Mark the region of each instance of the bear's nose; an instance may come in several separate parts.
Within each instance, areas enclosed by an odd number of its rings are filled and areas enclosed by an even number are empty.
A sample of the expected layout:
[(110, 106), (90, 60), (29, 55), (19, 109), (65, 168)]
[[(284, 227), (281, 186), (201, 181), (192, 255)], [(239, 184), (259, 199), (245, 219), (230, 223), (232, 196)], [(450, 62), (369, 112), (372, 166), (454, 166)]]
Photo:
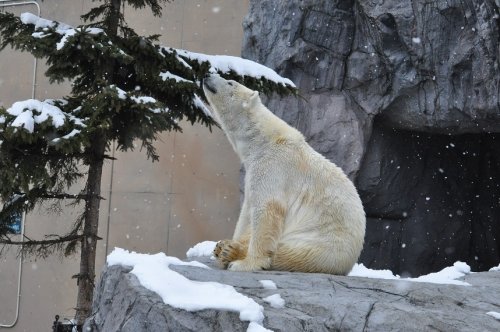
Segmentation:
[(215, 85), (213, 81), (213, 77), (210, 75), (209, 75), (203, 79), (203, 85), (206, 89), (215, 94), (217, 91), (215, 87)]

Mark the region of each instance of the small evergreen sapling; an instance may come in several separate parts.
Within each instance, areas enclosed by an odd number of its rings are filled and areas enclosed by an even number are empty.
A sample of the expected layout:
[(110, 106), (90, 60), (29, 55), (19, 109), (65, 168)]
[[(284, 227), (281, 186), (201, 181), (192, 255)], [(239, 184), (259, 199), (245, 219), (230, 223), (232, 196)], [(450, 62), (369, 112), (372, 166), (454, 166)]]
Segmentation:
[[(90, 312), (95, 274), (95, 257), (101, 195), (101, 179), (104, 159), (109, 159), (108, 153), (113, 141), (121, 151), (132, 150), (134, 142), (139, 141), (152, 161), (159, 159), (153, 144), (160, 131), (180, 131), (179, 121), (186, 119), (191, 123), (199, 122), (209, 127), (215, 125), (205, 104), (200, 82), (208, 72), (217, 72), (227, 78), (234, 79), (256, 90), (285, 94), (296, 93), (292, 82), (279, 76), (271, 70), (250, 61), (228, 56), (210, 56), (161, 46), (157, 42), (158, 36), (140, 36), (127, 25), (120, 9), (123, 3), (138, 9), (149, 7), (155, 16), (161, 16), (162, 5), (169, 0), (105, 0), (81, 17), (85, 23), (75, 28), (60, 22), (52, 21), (27, 13), (17, 17), (10, 13), (0, 13), (0, 51), (8, 46), (21, 51), (27, 51), (47, 62), (48, 68), (45, 74), (52, 84), (71, 80), (71, 94), (56, 100), (26, 100), (15, 103), (8, 109), (0, 108), (0, 200), (4, 202), (0, 214), (0, 245), (21, 245), (30, 253), (45, 257), (55, 250), (64, 250), (67, 255), (73, 253), (79, 243), (81, 252), (80, 271), (77, 276), (79, 289), (76, 310), (76, 320), (81, 325)], [(32, 211), (36, 206), (48, 201), (56, 206), (61, 199), (68, 199), (84, 207), (69, 233), (36, 240), (26, 238), (16, 241), (9, 234), (15, 214)], [(83, 190), (75, 195), (67, 191), (79, 181), (86, 183)]]

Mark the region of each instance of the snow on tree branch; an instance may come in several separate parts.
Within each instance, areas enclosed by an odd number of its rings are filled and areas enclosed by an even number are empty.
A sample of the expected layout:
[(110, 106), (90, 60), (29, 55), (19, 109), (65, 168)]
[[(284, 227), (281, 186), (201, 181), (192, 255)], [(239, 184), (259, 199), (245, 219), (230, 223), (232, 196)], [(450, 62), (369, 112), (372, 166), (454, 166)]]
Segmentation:
[(164, 82), (165, 80), (171, 79), (175, 80), (177, 82), (183, 82), (190, 83), (194, 84), (194, 82), (190, 80), (188, 80), (177, 75), (175, 75), (167, 71), (168, 72), (162, 72), (161, 71), (160, 76)]
[(67, 42), (69, 37), (74, 36), (78, 32), (85, 32), (91, 34), (97, 34), (104, 33), (103, 29), (97, 28), (88, 28), (84, 29), (80, 28), (74, 28), (67, 24), (53, 21), (41, 18), (31, 13), (24, 13), (20, 15), (21, 23), (33, 25), (37, 32), (32, 33), (32, 37), (37, 38), (43, 38), (49, 35), (49, 29), (53, 29), (57, 33), (63, 37), (60, 40), (56, 45), (56, 49), (60, 50), (64, 47)]
[(249, 76), (255, 78), (263, 78), (281, 85), (286, 86), (295, 87), (295, 84), (289, 79), (282, 77), (270, 68), (250, 60), (234, 56), (222, 55), (210, 55), (192, 52), (180, 49), (164, 48), (168, 53), (174, 50), (181, 56), (200, 63), (207, 62), (210, 64), (210, 72), (217, 73), (215, 72), (227, 73), (234, 72), (240, 76)]
[[(295, 88), (295, 84), (289, 79), (282, 77), (273, 70), (263, 65), (257, 63), (253, 61), (234, 56), (222, 55), (210, 55), (192, 52), (181, 49), (177, 49), (156, 45), (160, 50), (160, 55), (163, 52), (171, 54), (176, 53), (178, 61), (188, 69), (193, 69), (184, 59), (188, 59), (200, 63), (209, 62), (209, 72), (218, 72), (224, 74), (228, 74), (232, 72), (239, 76), (248, 77), (267, 80), (286, 87)], [(34, 25), (35, 31), (31, 36), (35, 38), (44, 38), (51, 29), (62, 37), (56, 45), (56, 49), (59, 50), (65, 46), (69, 38), (78, 33), (95, 35), (100, 34), (105, 34), (102, 29), (89, 27), (83, 28), (75, 28), (67, 24), (41, 18), (31, 13), (24, 13), (20, 16), (22, 23), (27, 24)], [(172, 73), (168, 71), (160, 73), (162, 80), (173, 79), (177, 82), (193, 82), (191, 80)], [(120, 50), (122, 54), (126, 54), (124, 50)], [(111, 41), (107, 42), (111, 45)], [(100, 46), (104, 46), (101, 42)]]
[[(15, 102), (6, 112), (14, 117), (12, 123), (11, 121), (10, 126), (23, 128), (30, 133), (33, 133), (35, 129), (35, 124), (41, 124), (45, 122), (55, 128), (60, 128), (67, 122), (71, 122), (80, 127), (85, 127), (84, 121), (82, 119), (78, 118), (71, 114), (67, 114), (54, 104), (54, 100), (48, 99), (50, 100), (41, 101), (33, 99), (29, 99), (24, 101)], [(65, 103), (65, 100), (59, 100), (58, 103)]]
[(73, 28), (71, 26), (60, 22), (57, 22), (42, 18), (38, 16), (28, 12), (20, 14), (21, 22), (25, 24), (30, 24), (35, 26), (35, 29), (46, 29), (51, 28), (55, 29), (58, 34), (64, 34), (68, 30)]

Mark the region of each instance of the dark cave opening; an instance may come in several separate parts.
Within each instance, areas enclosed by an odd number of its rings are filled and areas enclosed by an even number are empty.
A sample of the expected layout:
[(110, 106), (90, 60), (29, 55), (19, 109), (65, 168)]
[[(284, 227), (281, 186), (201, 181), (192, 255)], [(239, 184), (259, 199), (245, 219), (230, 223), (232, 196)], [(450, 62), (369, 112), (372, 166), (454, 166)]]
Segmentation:
[(500, 135), (488, 133), (453, 135), (397, 130), (386, 126), (380, 121), (375, 121), (372, 134), (356, 182), (367, 216), (367, 227), (364, 250), (359, 261), (371, 268), (388, 269), (403, 276), (415, 276), (437, 271), (458, 261), (463, 261), (470, 265), (473, 271), (484, 271), (500, 263)]

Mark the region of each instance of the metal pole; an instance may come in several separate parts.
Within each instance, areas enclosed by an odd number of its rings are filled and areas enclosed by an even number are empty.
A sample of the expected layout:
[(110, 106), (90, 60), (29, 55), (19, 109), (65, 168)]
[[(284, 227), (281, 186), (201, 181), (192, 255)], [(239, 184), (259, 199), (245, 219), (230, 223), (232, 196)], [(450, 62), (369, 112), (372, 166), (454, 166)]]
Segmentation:
[[(0, 328), (12, 328), (16, 325), (19, 318), (20, 306), (21, 291), (22, 273), (23, 256), (22, 251), (23, 247), (21, 245), (21, 253), (19, 258), (18, 273), (18, 281), (17, 298), (15, 318), (13, 322), (9, 324), (0, 324)], [(37, 8), (37, 13), (39, 17), (41, 14), (41, 9), (39, 4), (35, 1), (26, 1), (4, 0), (0, 0), (0, 8), (6, 7), (10, 7), (26, 5), (35, 5)], [(33, 78), (33, 82), (31, 98), (35, 98), (36, 77), (37, 65), (37, 60), (35, 57), (34, 63)], [(23, 214), (21, 224), (21, 237), (24, 238), (25, 230), (26, 214), (24, 211)]]

